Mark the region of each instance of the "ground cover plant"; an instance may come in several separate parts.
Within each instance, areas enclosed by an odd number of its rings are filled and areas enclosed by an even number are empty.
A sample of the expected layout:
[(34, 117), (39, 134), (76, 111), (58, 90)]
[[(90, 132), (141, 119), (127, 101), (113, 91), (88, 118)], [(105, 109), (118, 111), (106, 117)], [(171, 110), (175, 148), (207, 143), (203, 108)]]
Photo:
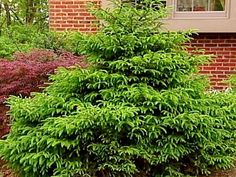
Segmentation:
[(235, 160), (236, 144), (235, 134), (236, 118), (235, 94), (206, 92), (206, 80), (197, 74), (197, 67), (207, 61), (209, 57), (190, 54), (182, 44), (190, 40), (188, 32), (170, 32), (161, 30), (161, 20), (166, 14), (166, 10), (156, 1), (146, 0), (144, 4), (139, 4), (137, 9), (134, 4), (115, 1), (115, 10), (98, 9), (92, 5), (91, 10), (97, 17), (103, 21), (100, 31), (93, 35), (85, 35), (80, 38), (77, 49), (87, 57), (91, 64), (88, 68), (60, 69), (57, 74), (50, 77), (52, 82), (43, 93), (34, 93), (31, 98), (12, 97), (7, 101), (11, 108), (10, 113), (12, 120), (12, 130), (6, 139), (0, 142), (0, 155), (21, 177), (86, 177), (176, 177), (197, 176), (201, 174), (208, 174), (211, 168), (230, 168)]

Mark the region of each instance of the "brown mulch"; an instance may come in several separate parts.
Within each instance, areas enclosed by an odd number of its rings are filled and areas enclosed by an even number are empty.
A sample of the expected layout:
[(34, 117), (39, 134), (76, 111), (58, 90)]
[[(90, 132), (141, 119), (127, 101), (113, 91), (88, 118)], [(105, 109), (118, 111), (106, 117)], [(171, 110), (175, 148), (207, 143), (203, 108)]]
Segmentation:
[(207, 177), (236, 177), (236, 168), (234, 168), (230, 170), (222, 171), (214, 172), (209, 176)]
[(6, 117), (6, 113), (9, 109), (8, 107), (3, 104), (0, 103), (0, 138), (9, 132), (9, 128), (10, 130), (8, 123), (9, 125), (9, 120), (7, 116)]
[[(236, 177), (236, 168), (233, 169), (224, 171), (213, 172), (210, 176), (201, 176), (204, 177)], [(0, 177), (16, 177), (16, 176), (12, 174), (10, 170), (5, 167), (4, 166), (4, 162), (2, 161), (0, 161)]]
[(4, 166), (5, 163), (4, 162), (0, 160), (0, 177), (17, 177), (13, 175), (11, 171)]

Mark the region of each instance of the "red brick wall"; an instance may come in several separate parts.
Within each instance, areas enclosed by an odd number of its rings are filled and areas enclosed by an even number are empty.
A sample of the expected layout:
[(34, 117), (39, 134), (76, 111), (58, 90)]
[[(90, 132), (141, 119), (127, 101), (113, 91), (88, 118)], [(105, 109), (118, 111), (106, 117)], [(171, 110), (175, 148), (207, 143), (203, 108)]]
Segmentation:
[(225, 89), (227, 88), (227, 84), (223, 82), (230, 76), (230, 75), (235, 73), (234, 71), (236, 68), (236, 33), (205, 33), (194, 36), (194, 40), (189, 44), (190, 50), (195, 48), (204, 49), (206, 54), (212, 54), (216, 56), (212, 59), (212, 62), (208, 64), (201, 67), (200, 68), (200, 73), (203, 74), (208, 75), (210, 78), (212, 88), (217, 89)]
[(96, 28), (93, 22), (96, 21), (95, 17), (94, 17), (88, 12), (87, 7), (87, 3), (89, 2), (93, 2), (99, 5), (100, 5), (101, 1), (102, 0), (49, 0), (49, 20), (50, 28), (54, 30), (60, 31), (71, 30), (85, 32), (95, 32)]

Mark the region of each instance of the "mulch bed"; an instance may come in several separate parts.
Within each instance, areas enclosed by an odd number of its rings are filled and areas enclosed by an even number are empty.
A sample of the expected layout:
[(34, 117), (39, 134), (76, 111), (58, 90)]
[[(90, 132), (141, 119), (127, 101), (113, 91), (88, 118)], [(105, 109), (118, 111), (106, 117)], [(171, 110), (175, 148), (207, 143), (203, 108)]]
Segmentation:
[[(234, 169), (226, 171), (222, 171), (214, 172), (209, 176), (201, 176), (204, 177), (236, 177), (236, 168), (234, 168)], [(4, 166), (4, 162), (2, 161), (0, 161), (0, 177), (17, 177), (13, 175), (10, 170), (5, 167)]]
[(0, 160), (0, 177), (17, 177), (13, 175), (11, 171), (4, 166), (5, 163), (4, 162)]
[(4, 105), (0, 103), (0, 138), (2, 137), (9, 132), (9, 128), (10, 129), (8, 125), (9, 124), (9, 120), (6, 115), (6, 112), (10, 109)]

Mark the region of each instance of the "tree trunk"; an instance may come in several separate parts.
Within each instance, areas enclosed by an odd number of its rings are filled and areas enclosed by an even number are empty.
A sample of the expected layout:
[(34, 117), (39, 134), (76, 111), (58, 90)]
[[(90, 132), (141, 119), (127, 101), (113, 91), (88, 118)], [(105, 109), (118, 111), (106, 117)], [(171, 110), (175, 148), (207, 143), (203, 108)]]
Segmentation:
[(10, 8), (8, 2), (6, 2), (4, 3), (4, 7), (6, 14), (6, 20), (7, 26), (10, 26), (11, 24), (11, 15)]
[(2, 3), (0, 3), (0, 37), (2, 34), (2, 29), (3, 19), (2, 16), (3, 18), (2, 11)]
[(33, 24), (35, 18), (36, 10), (36, 2), (33, 1), (35, 0), (27, 0), (26, 11), (26, 23), (29, 24)]

